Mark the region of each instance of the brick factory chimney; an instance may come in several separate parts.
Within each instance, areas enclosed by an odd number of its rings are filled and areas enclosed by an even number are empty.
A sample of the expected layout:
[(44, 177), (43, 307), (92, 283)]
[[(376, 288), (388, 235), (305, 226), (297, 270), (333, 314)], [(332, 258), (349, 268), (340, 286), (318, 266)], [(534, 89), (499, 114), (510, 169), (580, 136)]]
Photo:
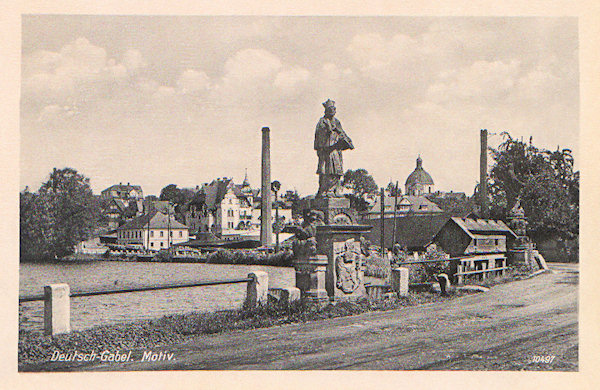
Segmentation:
[(262, 155), (261, 178), (261, 231), (260, 236), (261, 246), (270, 246), (272, 243), (272, 236), (271, 213), (272, 208), (271, 195), (271, 177), (270, 154), (270, 131), (269, 127), (262, 127)]

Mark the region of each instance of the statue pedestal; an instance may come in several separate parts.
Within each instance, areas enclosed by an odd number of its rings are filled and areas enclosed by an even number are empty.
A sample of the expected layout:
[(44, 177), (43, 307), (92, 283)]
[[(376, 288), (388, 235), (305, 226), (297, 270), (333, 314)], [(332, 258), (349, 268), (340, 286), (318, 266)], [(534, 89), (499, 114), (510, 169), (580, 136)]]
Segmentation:
[(324, 215), (323, 223), (330, 225), (344, 224), (348, 225), (357, 223), (357, 212), (353, 209), (350, 208), (350, 200), (345, 197), (318, 197), (320, 198), (308, 199), (304, 205), (303, 209), (317, 210), (322, 211)]
[(299, 288), (303, 295), (311, 299), (322, 300), (326, 300), (328, 296), (325, 285), (326, 283), (326, 273), (328, 262), (327, 256), (323, 255), (315, 255), (304, 259), (299, 259), (294, 262), (294, 266), (296, 273), (296, 287)]
[(329, 300), (348, 299), (357, 299), (367, 297), (364, 281), (364, 266), (360, 240), (361, 236), (369, 232), (372, 227), (361, 225), (329, 225), (316, 226), (317, 253), (327, 256), (327, 262), (325, 282), (325, 286)]

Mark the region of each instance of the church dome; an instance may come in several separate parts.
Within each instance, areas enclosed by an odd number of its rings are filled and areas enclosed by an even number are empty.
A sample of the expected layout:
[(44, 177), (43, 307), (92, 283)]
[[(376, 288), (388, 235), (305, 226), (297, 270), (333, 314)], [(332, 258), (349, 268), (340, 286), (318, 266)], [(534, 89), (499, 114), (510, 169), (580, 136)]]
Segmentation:
[(419, 155), (416, 161), (416, 168), (408, 177), (405, 184), (408, 188), (416, 184), (427, 185), (434, 185), (433, 179), (430, 174), (425, 171), (422, 166), (422, 160)]

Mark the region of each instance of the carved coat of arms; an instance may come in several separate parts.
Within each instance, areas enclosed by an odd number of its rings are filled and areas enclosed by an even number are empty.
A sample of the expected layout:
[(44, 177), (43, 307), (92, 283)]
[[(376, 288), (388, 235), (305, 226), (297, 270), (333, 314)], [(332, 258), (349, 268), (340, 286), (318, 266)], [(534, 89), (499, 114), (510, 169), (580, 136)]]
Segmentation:
[(336, 287), (348, 295), (358, 288), (362, 282), (361, 273), (361, 251), (360, 242), (353, 239), (349, 239), (344, 242), (334, 242), (333, 249), (334, 253), (336, 277)]

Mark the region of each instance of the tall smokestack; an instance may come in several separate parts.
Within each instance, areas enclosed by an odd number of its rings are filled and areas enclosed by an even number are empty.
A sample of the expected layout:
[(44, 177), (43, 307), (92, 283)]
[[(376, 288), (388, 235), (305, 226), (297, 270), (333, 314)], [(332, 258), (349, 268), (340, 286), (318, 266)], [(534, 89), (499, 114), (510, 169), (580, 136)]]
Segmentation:
[(271, 213), (272, 208), (271, 197), (271, 177), (270, 154), (270, 131), (269, 127), (262, 127), (262, 156), (261, 179), (261, 232), (260, 236), (261, 246), (270, 246), (272, 243), (272, 236)]
[(487, 129), (482, 129), (480, 132), (481, 143), (480, 160), (480, 186), (479, 193), (480, 197), (479, 201), (481, 209), (481, 218), (488, 218), (489, 214), (488, 212), (489, 208), (488, 203), (487, 173), (487, 143), (488, 133)]

